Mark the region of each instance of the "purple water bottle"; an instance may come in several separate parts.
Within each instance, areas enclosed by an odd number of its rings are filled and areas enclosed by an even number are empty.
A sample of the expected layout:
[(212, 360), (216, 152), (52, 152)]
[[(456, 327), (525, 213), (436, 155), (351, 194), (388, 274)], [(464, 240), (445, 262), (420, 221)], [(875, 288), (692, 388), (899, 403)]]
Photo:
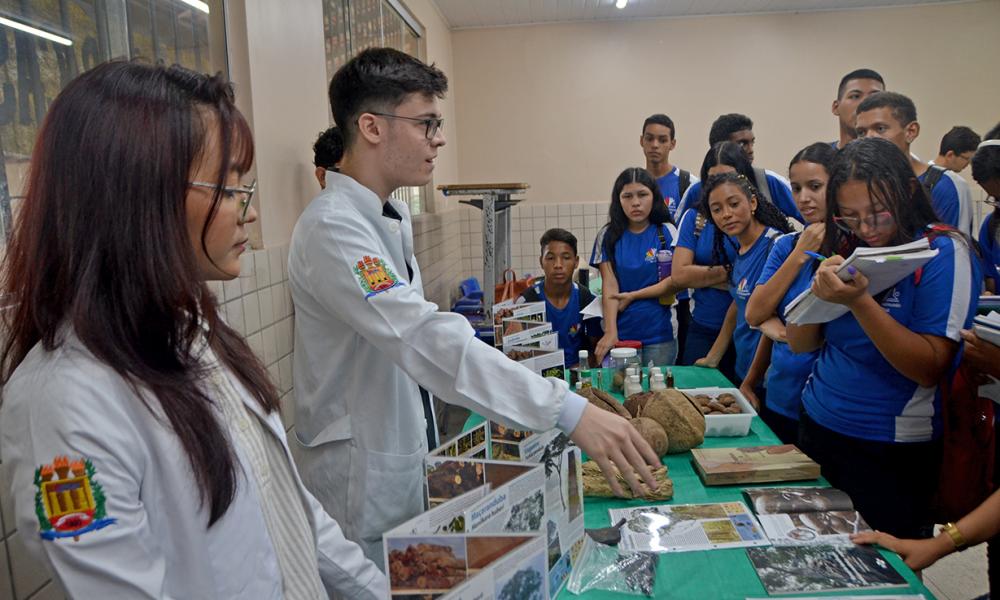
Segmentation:
[[(666, 278), (671, 276), (672, 272), (672, 251), (664, 249), (657, 251), (656, 256), (658, 279), (661, 281)], [(660, 304), (668, 306), (672, 305), (675, 300), (675, 295), (671, 294), (668, 296), (664, 296), (659, 299)]]

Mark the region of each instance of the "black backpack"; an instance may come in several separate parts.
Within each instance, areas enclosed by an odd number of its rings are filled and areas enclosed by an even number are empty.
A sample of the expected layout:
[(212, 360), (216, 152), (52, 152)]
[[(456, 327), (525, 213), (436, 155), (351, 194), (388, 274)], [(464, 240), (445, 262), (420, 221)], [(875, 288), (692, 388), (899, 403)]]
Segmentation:
[(687, 171), (679, 168), (679, 196), (677, 200), (679, 204), (685, 193), (690, 186), (691, 180), (691, 174)]
[(932, 194), (934, 188), (944, 175), (946, 170), (943, 168), (936, 165), (930, 165), (926, 173), (922, 182), (929, 196)]

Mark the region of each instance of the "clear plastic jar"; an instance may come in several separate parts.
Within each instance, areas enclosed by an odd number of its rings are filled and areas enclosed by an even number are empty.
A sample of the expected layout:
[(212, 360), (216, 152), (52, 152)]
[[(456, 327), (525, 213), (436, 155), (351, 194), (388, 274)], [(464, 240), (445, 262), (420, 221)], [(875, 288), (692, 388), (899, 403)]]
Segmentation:
[(640, 368), (640, 364), (637, 350), (634, 348), (613, 348), (610, 352), (611, 359), (609, 366), (611, 370), (611, 392), (622, 393), (626, 379), (626, 368)]

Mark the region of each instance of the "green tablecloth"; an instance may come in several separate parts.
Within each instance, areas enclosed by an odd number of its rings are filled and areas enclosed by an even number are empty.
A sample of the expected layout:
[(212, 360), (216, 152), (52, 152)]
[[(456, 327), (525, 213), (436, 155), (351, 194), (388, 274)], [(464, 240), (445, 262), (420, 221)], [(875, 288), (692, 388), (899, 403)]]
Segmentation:
[[(742, 600), (747, 597), (768, 597), (743, 548), (718, 550), (668, 553), (661, 554), (654, 596), (658, 599), (697, 600)], [(674, 484), (674, 499), (663, 504), (680, 504), (737, 501), (744, 500), (741, 493), (742, 485), (704, 487), (692, 466), (690, 452), (664, 456), (663, 461)], [(735, 387), (720, 373), (713, 369), (674, 366), (672, 370), (677, 388), (712, 387)], [(780, 444), (779, 440), (759, 418), (755, 416), (748, 436), (736, 438), (706, 438), (703, 448), (736, 447)], [(610, 526), (608, 509), (652, 504), (644, 500), (606, 499), (587, 497), (584, 504), (585, 526), (589, 528)], [(906, 579), (911, 587), (889, 590), (856, 591), (814, 595), (924, 594), (929, 600), (934, 598), (896, 554), (884, 551), (883, 555)], [(638, 598), (609, 592), (590, 592), (577, 596), (564, 589), (557, 597), (561, 600), (571, 599)], [(466, 429), (479, 424), (484, 419), (473, 413), (464, 425)], [(793, 482), (775, 485), (797, 485)]]

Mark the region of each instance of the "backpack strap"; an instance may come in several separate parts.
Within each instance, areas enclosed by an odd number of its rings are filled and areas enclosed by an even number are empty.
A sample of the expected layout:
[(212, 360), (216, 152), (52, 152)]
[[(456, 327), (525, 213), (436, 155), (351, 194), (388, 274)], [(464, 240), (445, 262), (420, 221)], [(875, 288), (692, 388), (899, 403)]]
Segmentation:
[(691, 182), (691, 174), (687, 171), (679, 168), (679, 196), (678, 201), (683, 198), (685, 193), (689, 187)]
[(764, 169), (758, 168), (753, 168), (753, 172), (755, 177), (755, 184), (760, 197), (773, 204), (773, 200), (771, 198), (767, 179), (767, 175)]
[(659, 241), (659, 250), (667, 250), (667, 244), (663, 232), (663, 228), (666, 226), (662, 224), (657, 227), (657, 234)]
[(541, 301), (541, 297), (538, 290), (536, 286), (531, 286), (524, 291), (521, 295), (526, 302), (536, 302)]
[(932, 193), (934, 188), (945, 173), (945, 169), (936, 165), (929, 165), (922, 182), (929, 195)]

